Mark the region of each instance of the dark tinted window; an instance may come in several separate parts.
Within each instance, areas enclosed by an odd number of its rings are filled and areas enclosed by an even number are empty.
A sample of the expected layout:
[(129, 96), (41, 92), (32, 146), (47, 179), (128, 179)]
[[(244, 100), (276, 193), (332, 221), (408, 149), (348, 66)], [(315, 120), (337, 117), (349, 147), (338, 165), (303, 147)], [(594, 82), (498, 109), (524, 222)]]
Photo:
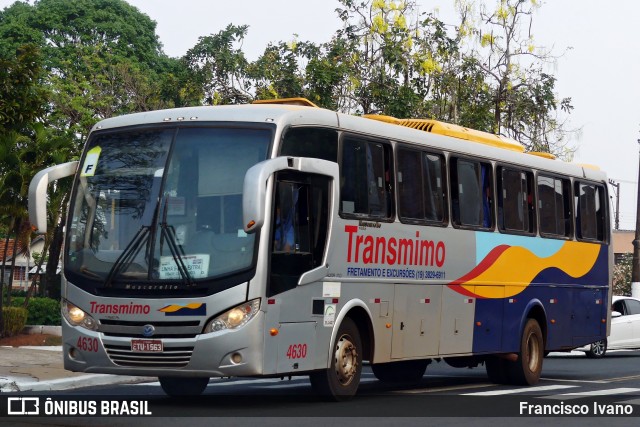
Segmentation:
[(606, 220), (605, 209), (606, 205), (604, 191), (603, 187), (598, 185), (579, 182), (575, 184), (575, 191), (574, 196), (576, 208), (576, 233), (578, 238), (588, 240), (604, 241), (606, 237), (605, 228), (605, 218)]
[(571, 237), (572, 225), (570, 195), (570, 186), (569, 181), (553, 177), (539, 175), (537, 180), (539, 205), (540, 233), (551, 237)]
[(330, 161), (337, 162), (338, 142), (338, 136), (337, 131), (331, 129), (319, 128), (289, 128), (283, 137), (280, 154), (284, 156), (291, 156), (316, 158)]
[(492, 170), (490, 164), (466, 159), (455, 159), (451, 160), (451, 174), (450, 179), (451, 183), (452, 211), (454, 225), (467, 226), (489, 229), (493, 226), (493, 217)]
[(635, 300), (628, 299), (624, 301), (628, 311), (629, 312), (625, 314), (633, 315), (640, 314), (640, 302)]
[(405, 148), (399, 148), (397, 152), (397, 175), (399, 202), (399, 215), (402, 220), (436, 222), (444, 222), (446, 218), (445, 214), (444, 159), (442, 155)]
[(509, 232), (533, 233), (534, 229), (534, 222), (533, 179), (532, 173), (509, 168), (501, 167), (498, 171), (498, 225), (500, 229)]
[(388, 145), (376, 142), (350, 138), (345, 138), (342, 145), (341, 172), (341, 197), (340, 210), (342, 214), (351, 215), (365, 216), (377, 219), (383, 219), (390, 218), (392, 214), (391, 204), (392, 200), (390, 180), (390, 149)]

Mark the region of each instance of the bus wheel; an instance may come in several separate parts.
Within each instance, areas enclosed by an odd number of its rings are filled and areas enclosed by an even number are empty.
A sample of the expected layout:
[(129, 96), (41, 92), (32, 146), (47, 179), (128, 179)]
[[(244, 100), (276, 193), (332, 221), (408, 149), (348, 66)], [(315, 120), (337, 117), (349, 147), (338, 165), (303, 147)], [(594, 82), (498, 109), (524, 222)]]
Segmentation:
[(485, 362), (486, 371), (490, 381), (497, 384), (507, 384), (510, 382), (509, 375), (509, 370), (508, 361), (504, 359), (497, 356), (488, 356)]
[(209, 377), (203, 377), (193, 378), (187, 377), (158, 377), (162, 388), (166, 394), (173, 397), (188, 396), (198, 396), (205, 390), (209, 382)]
[(544, 345), (542, 332), (538, 323), (535, 319), (528, 319), (522, 334), (518, 359), (514, 362), (508, 362), (509, 366), (509, 375), (510, 379), (513, 384), (528, 385), (536, 384), (539, 380), (542, 369), (544, 354)]
[(373, 373), (377, 379), (383, 382), (394, 383), (400, 383), (415, 384), (421, 380), (429, 363), (429, 360), (411, 360), (407, 361), (376, 364), (370, 365)]
[(602, 358), (605, 354), (607, 350), (607, 341), (606, 339), (600, 340), (593, 343), (589, 346), (589, 350), (586, 351), (585, 354), (588, 358)]
[(336, 335), (336, 339), (332, 347), (330, 368), (314, 372), (310, 374), (310, 378), (311, 384), (315, 392), (327, 399), (338, 401), (347, 400), (351, 398), (355, 395), (359, 385), (362, 367), (362, 348), (360, 336), (358, 329), (354, 322), (349, 318), (345, 318), (342, 322)]

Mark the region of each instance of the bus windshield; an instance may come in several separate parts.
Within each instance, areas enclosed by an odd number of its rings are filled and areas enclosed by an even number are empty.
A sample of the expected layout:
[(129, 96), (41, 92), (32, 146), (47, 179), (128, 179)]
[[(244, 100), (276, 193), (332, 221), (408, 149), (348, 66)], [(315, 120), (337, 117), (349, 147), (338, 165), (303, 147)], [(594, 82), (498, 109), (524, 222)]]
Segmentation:
[(75, 276), (78, 286), (86, 282), (98, 287), (151, 289), (149, 283), (174, 283), (176, 287), (191, 285), (203, 280), (227, 276), (248, 269), (253, 263), (255, 236), (244, 233), (242, 225), (242, 189), (244, 176), (248, 168), (266, 158), (272, 134), (269, 129), (180, 127), (157, 129), (144, 129), (97, 133), (90, 138), (85, 156), (80, 165), (72, 201), (69, 232), (67, 236), (65, 273), (71, 281)]

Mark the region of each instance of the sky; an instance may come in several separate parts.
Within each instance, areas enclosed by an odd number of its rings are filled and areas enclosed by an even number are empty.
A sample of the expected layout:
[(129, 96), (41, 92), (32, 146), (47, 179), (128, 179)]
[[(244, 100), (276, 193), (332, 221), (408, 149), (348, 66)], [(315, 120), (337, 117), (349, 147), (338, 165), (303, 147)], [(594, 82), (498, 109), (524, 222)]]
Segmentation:
[[(636, 0), (621, 0), (609, 3), (593, 0), (537, 0), (541, 5), (534, 16), (531, 30), (537, 45), (552, 48), (554, 53), (562, 55), (549, 70), (556, 78), (556, 92), (558, 99), (571, 97), (574, 109), (569, 117), (568, 129), (577, 129), (572, 144), (578, 147), (573, 162), (597, 165), (607, 173), (609, 178), (620, 184), (619, 229), (635, 230), (640, 136), (640, 27), (637, 23), (640, 12), (640, 3)], [(157, 23), (156, 31), (167, 55), (178, 58), (198, 42), (198, 38), (219, 32), (229, 24), (248, 25), (249, 29), (242, 48), (249, 60), (257, 59), (269, 42), (290, 41), (295, 38), (320, 43), (326, 42), (341, 25), (335, 10), (339, 5), (338, 0), (243, 0), (225, 1), (203, 0), (126, 0)], [(443, 22), (453, 25), (458, 22), (453, 8), (454, 0), (416, 0), (421, 12), (436, 11)], [(612, 199), (612, 214), (615, 209), (614, 187), (609, 186)], [(0, 9), (14, 1), (0, 0)], [(492, 6), (496, 0), (483, 0)]]

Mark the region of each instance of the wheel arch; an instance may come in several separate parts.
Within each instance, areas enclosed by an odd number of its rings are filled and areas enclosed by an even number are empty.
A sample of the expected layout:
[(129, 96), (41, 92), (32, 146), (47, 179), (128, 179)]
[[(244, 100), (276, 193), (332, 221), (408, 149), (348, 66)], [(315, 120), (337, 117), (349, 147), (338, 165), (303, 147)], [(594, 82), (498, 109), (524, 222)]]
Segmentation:
[(332, 348), (332, 344), (335, 340), (340, 325), (346, 317), (350, 318), (356, 325), (358, 329), (363, 347), (362, 352), (363, 360), (372, 360), (373, 356), (375, 338), (372, 325), (372, 315), (366, 304), (361, 299), (353, 299), (346, 303), (345, 305), (336, 317), (330, 340), (327, 347), (327, 355), (329, 359)]
[(533, 319), (537, 321), (541, 329), (543, 337), (544, 348), (546, 349), (548, 340), (547, 336), (548, 332), (547, 315), (543, 305), (541, 301), (537, 299), (532, 299), (529, 303), (524, 311), (525, 315), (522, 317), (520, 327), (520, 336), (524, 330), (525, 325), (528, 319)]

